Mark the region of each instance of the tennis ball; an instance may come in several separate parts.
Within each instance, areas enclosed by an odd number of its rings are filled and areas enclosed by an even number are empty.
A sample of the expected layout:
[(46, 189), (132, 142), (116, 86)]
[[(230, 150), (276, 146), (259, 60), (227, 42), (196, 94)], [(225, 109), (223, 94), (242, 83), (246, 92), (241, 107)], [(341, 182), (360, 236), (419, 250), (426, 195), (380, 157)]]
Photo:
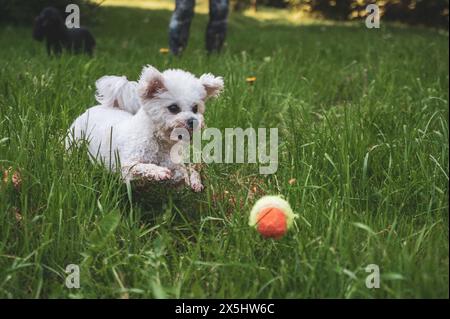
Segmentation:
[(266, 238), (270, 238), (279, 239), (284, 236), (293, 223), (294, 218), (298, 217), (292, 210), (288, 202), (280, 196), (264, 196), (255, 203), (250, 213), (249, 221), (249, 225), (256, 228), (261, 235)]

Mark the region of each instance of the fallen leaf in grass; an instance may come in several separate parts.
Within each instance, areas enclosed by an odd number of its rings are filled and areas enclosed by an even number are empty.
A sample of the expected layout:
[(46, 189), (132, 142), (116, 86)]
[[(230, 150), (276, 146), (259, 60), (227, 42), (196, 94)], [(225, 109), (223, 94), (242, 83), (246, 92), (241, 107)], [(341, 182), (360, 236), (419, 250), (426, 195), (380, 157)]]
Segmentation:
[(17, 171), (16, 170), (13, 174), (12, 179), (13, 186), (18, 190), (20, 189), (22, 182), (21, 176), (19, 172)]
[(253, 199), (265, 195), (265, 193), (264, 191), (259, 185), (263, 184), (261, 182), (260, 184), (254, 183), (256, 184), (251, 184), (251, 186), (248, 193), (248, 197), (249, 199)]
[(254, 76), (250, 76), (252, 77), (247, 77), (246, 80), (247, 83), (252, 84), (256, 81), (256, 77)]
[(292, 185), (296, 183), (296, 179), (295, 178), (291, 178), (288, 182), (291, 186)]
[(167, 48), (160, 48), (159, 51), (161, 54), (165, 54), (169, 53), (169, 49)]
[(12, 207), (12, 210), (14, 214), (15, 218), (17, 222), (21, 222), (23, 218), (23, 217), (20, 212), (20, 210), (16, 207)]
[(21, 214), (17, 212), (16, 211), (15, 216), (16, 220), (19, 222), (21, 222), (23, 218)]
[(234, 207), (236, 206), (236, 200), (235, 196), (231, 195), (231, 196), (228, 200), (230, 204)]
[(11, 181), (13, 185), (16, 190), (20, 190), (21, 185), (22, 183), (22, 179), (20, 174), (19, 171), (15, 170), (14, 172), (12, 167), (7, 168), (9, 169), (3, 171), (3, 177), (2, 179), (4, 184), (7, 184)]

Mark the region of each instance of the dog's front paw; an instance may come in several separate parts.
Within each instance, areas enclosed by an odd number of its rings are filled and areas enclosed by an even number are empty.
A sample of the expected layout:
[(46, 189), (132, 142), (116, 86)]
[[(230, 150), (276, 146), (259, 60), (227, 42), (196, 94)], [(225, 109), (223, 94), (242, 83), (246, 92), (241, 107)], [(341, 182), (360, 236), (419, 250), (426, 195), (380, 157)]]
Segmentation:
[(152, 175), (153, 179), (157, 181), (162, 181), (171, 179), (172, 175), (172, 172), (167, 168), (163, 167), (159, 167), (158, 170), (155, 170)]
[(200, 192), (204, 190), (204, 187), (201, 182), (197, 181), (193, 181), (195, 182), (191, 182), (191, 189), (195, 192)]

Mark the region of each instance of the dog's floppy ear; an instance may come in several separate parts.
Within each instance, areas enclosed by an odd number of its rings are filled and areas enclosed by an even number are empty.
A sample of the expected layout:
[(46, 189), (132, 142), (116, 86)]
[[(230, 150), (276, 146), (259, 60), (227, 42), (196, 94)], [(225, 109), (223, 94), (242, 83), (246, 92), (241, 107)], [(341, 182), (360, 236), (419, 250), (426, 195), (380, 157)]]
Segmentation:
[(203, 74), (200, 78), (200, 82), (204, 87), (206, 91), (206, 95), (205, 100), (211, 97), (218, 97), (223, 90), (224, 86), (224, 82), (222, 77), (216, 77), (210, 73), (206, 73), (208, 74)]
[(154, 98), (157, 94), (162, 92), (166, 90), (164, 83), (164, 79), (161, 73), (157, 69), (150, 65), (148, 65), (143, 68), (139, 81), (139, 85), (138, 89), (140, 97), (143, 99), (150, 99)]

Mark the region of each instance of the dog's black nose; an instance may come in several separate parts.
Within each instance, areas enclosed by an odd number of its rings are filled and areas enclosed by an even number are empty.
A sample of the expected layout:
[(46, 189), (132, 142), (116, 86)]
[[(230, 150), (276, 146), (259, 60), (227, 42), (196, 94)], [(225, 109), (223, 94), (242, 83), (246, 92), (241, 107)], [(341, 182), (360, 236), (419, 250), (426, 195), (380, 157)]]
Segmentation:
[(187, 124), (190, 129), (194, 128), (194, 122), (197, 120), (194, 118), (190, 118), (187, 120)]

